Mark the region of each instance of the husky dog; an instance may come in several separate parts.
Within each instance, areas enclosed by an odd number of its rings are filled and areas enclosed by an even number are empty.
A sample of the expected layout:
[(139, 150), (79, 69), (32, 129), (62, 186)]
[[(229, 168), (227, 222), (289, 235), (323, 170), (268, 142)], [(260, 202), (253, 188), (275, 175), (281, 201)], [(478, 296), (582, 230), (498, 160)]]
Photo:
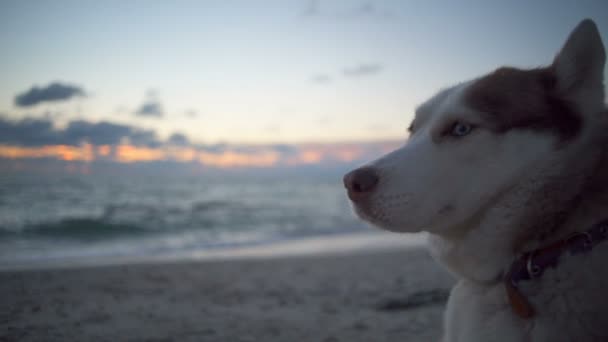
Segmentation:
[(444, 341), (608, 341), (608, 112), (605, 106), (603, 81), (605, 50), (595, 23), (587, 18), (573, 30), (550, 66), (530, 70), (502, 67), (486, 75), (443, 90), (417, 108), (407, 143), (403, 147), (345, 175), (344, 181), (349, 197), (358, 216), (374, 225), (395, 232), (428, 232), (431, 254), (459, 280), (450, 295), (444, 317)]

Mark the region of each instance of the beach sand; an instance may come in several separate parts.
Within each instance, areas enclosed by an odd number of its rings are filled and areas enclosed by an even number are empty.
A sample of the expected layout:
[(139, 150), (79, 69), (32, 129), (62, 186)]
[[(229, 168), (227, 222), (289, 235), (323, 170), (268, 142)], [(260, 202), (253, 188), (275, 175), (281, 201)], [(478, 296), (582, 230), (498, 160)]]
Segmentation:
[(454, 281), (434, 262), (422, 247), (408, 248), (316, 255), (271, 258), (159, 262), (151, 264), (140, 264), (0, 272), (0, 341), (325, 341), (437, 341), (441, 333), (441, 318), (448, 290)]

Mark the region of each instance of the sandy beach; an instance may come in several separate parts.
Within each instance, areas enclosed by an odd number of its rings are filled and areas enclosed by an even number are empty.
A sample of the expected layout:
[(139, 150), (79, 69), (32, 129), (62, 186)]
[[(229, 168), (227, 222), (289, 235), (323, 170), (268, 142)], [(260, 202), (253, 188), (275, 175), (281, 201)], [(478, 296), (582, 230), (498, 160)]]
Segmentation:
[(411, 247), (402, 250), (376, 251), (248, 260), (183, 261), (179, 262), (41, 270), (7, 271), (0, 273), (0, 293), (2, 300), (0, 315), (0, 341), (404, 341), (436, 341), (440, 335), (441, 314), (447, 292), (452, 283), (450, 277), (434, 263), (423, 248)]

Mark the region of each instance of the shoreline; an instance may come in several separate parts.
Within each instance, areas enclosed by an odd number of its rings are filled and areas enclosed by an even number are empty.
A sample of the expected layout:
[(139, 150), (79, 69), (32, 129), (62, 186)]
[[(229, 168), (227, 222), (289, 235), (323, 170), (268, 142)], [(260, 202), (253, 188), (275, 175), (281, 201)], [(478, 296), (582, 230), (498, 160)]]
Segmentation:
[(367, 231), (363, 232), (350, 232), (327, 235), (286, 239), (248, 245), (224, 247), (192, 249), (154, 255), (122, 256), (106, 256), (102, 257), (92, 256), (53, 258), (45, 260), (32, 260), (17, 262), (0, 261), (0, 273), (10, 271), (97, 267), (102, 266), (113, 266), (134, 264), (164, 263), (198, 261), (261, 259), (267, 259), (289, 257), (298, 257), (355, 253), (363, 251), (386, 250), (424, 246), (425, 240), (425, 235), (419, 234), (402, 234), (380, 231)]

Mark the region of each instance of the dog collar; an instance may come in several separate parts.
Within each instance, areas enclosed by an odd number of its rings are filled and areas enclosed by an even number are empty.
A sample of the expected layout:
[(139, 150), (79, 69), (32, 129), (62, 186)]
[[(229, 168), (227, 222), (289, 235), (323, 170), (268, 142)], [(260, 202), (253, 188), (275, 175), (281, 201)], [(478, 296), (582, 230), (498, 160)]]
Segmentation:
[(523, 254), (512, 263), (508, 273), (504, 276), (504, 282), (508, 298), (513, 311), (519, 316), (526, 319), (533, 317), (535, 313), (534, 309), (527, 299), (518, 289), (518, 285), (521, 281), (528, 280), (532, 280), (541, 277), (544, 272), (547, 268), (554, 268), (558, 265), (560, 257), (567, 251), (572, 255), (587, 253), (591, 251), (596, 245), (608, 238), (608, 220), (604, 220), (594, 225), (589, 229), (585, 231), (575, 233), (564, 239), (547, 246)]

